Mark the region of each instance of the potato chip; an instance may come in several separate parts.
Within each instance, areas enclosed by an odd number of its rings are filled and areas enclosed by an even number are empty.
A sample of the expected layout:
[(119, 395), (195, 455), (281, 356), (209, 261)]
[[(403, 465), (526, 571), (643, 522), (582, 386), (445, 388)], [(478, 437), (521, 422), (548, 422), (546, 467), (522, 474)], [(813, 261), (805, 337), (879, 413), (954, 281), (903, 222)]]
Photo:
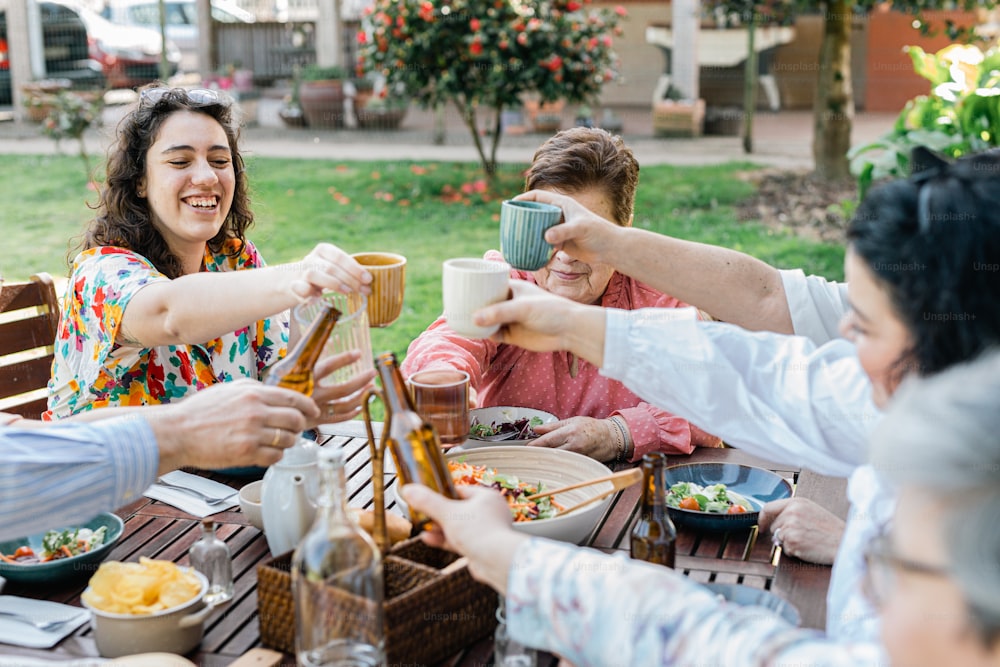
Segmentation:
[(140, 557), (139, 563), (126, 563), (111, 561), (101, 564), (89, 583), (89, 589), (81, 596), (87, 604), (97, 610), (120, 614), (146, 615), (181, 605), (196, 597), (201, 591), (201, 581), (191, 572), (169, 561)]

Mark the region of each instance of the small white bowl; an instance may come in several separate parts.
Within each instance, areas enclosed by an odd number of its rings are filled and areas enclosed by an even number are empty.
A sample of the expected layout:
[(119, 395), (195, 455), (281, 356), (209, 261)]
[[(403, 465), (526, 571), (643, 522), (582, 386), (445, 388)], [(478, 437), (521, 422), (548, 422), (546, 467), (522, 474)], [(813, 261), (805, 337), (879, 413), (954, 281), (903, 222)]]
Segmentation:
[[(548, 490), (603, 476), (612, 472), (603, 464), (582, 454), (556, 449), (514, 446), (510, 447), (490, 447), (467, 452), (449, 452), (445, 459), (458, 459), (474, 465), (483, 465), (495, 469), (501, 473), (515, 475), (522, 481), (532, 483), (541, 482)], [(613, 499), (613, 494), (568, 515), (511, 524), (515, 530), (529, 534), (579, 544), (591, 533)], [(611, 482), (603, 482), (556, 495), (555, 500), (564, 507), (568, 507), (612, 489)]]
[[(525, 418), (530, 419), (537, 416), (544, 423), (551, 423), (559, 420), (554, 414), (541, 410), (516, 406), (496, 406), (470, 410), (470, 425), (474, 419), (479, 423), (488, 425), (497, 422), (510, 422)], [(497, 441), (481, 440), (469, 437), (461, 446), (462, 450), (469, 450), (483, 447), (527, 445), (533, 439), (521, 440), (512, 439)]]
[(119, 614), (107, 612), (94, 608), (82, 601), (83, 606), (90, 610), (93, 616), (91, 622), (98, 651), (102, 657), (115, 658), (127, 655), (161, 652), (183, 655), (197, 646), (202, 640), (205, 621), (215, 608), (206, 605), (203, 599), (208, 587), (208, 581), (201, 573), (191, 570), (201, 583), (201, 591), (194, 598), (176, 607), (145, 615)]
[(250, 523), (263, 533), (264, 529), (262, 514), (261, 498), (262, 480), (257, 480), (244, 485), (239, 492), (239, 504), (242, 512)]

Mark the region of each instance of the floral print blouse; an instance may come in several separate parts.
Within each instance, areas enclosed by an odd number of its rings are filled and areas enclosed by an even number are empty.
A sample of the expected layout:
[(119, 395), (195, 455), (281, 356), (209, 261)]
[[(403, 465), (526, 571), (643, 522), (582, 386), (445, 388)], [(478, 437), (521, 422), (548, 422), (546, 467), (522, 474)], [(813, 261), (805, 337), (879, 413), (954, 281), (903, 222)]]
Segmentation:
[(688, 579), (677, 570), (632, 560), (621, 554), (610, 556), (594, 550), (534, 537), (518, 548), (508, 572), (507, 619), (509, 635), (525, 644), (554, 653), (578, 667), (665, 667), (672, 664), (684, 667), (718, 666), (731, 667), (883, 667), (889, 664), (883, 648), (874, 642), (835, 641), (813, 630), (795, 628), (770, 611), (760, 607), (744, 607), (721, 601), (711, 592)]
[[(288, 317), (286, 312), (253, 323), (203, 344), (167, 345), (150, 348), (122, 347), (115, 340), (124, 312), (131, 298), (146, 285), (169, 280), (143, 256), (121, 247), (104, 246), (86, 250), (76, 258), (63, 301), (49, 391), (48, 410), (42, 418), (58, 419), (93, 408), (169, 403), (207, 386), (244, 377), (258, 379), (268, 367), (285, 355), (288, 339)], [(232, 271), (264, 267), (265, 263), (252, 243), (247, 240), (240, 254), (230, 256), (239, 242), (233, 238), (216, 254), (206, 248), (203, 271)]]

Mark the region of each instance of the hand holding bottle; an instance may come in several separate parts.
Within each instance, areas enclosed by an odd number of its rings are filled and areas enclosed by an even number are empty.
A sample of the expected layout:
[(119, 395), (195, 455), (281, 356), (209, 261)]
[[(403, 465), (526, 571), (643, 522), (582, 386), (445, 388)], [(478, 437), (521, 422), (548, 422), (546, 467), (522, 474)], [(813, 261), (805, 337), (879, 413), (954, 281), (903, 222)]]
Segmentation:
[(420, 484), (410, 484), (402, 487), (401, 492), (410, 509), (430, 518), (434, 523), (421, 536), (424, 542), (431, 546), (451, 550), (469, 558), (470, 573), (477, 579), (502, 593), (506, 591), (508, 572), (515, 552), (530, 536), (513, 531), (511, 511), (503, 497), (494, 490), (482, 487), (460, 487), (460, 493), (464, 500), (448, 499)]

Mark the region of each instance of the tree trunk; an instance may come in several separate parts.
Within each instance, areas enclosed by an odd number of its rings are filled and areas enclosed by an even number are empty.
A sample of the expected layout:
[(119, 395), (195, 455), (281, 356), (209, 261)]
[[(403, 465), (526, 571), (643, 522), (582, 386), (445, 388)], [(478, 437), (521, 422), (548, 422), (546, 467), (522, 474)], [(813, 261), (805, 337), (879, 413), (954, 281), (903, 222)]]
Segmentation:
[(745, 64), (744, 75), (744, 114), (743, 147), (745, 153), (749, 154), (753, 152), (753, 139), (752, 135), (754, 114), (756, 105), (756, 90), (758, 82), (758, 56), (755, 46), (756, 8), (752, 9), (750, 20), (747, 24), (747, 40), (748, 56)]
[(823, 180), (837, 180), (849, 177), (849, 163), (846, 156), (850, 146), (850, 139), (854, 108), (850, 68), (851, 64), (850, 40), (852, 24), (852, 3), (847, 0), (829, 0), (824, 25), (824, 34), (820, 52), (819, 73), (814, 112), (813, 153), (816, 175)]

